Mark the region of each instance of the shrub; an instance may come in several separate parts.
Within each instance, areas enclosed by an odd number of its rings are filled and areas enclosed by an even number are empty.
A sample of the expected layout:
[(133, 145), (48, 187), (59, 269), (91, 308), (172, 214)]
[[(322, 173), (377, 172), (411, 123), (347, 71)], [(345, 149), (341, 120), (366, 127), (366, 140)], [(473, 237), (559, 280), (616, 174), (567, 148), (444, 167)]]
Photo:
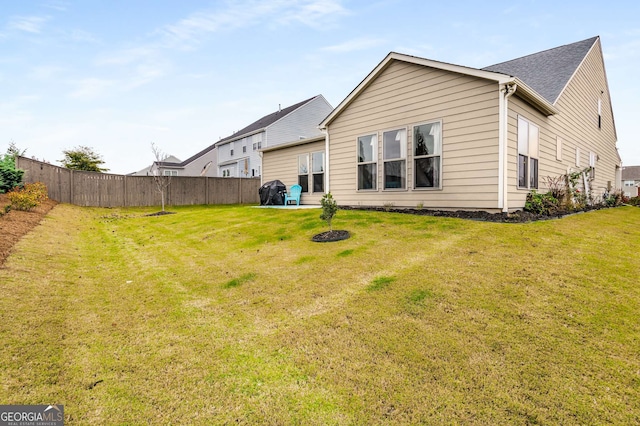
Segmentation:
[(5, 193), (20, 185), (24, 172), (24, 170), (16, 169), (15, 162), (15, 156), (8, 153), (0, 157), (0, 193)]
[(640, 197), (636, 196), (637, 197), (633, 197), (629, 198), (627, 204), (634, 206), (640, 206)]
[(8, 193), (11, 208), (16, 210), (27, 211), (31, 210), (39, 205), (47, 199), (47, 191), (46, 187), (43, 183), (37, 182), (39, 183), (27, 184), (22, 188), (16, 188), (12, 191)]
[(331, 223), (332, 219), (338, 211), (338, 207), (336, 202), (331, 193), (329, 192), (323, 196), (321, 200), (322, 212), (320, 216), (321, 219), (326, 221), (329, 227), (330, 231), (332, 230)]
[(551, 215), (557, 213), (561, 207), (561, 201), (554, 197), (551, 192), (543, 193), (539, 193), (534, 190), (528, 194), (524, 207), (524, 211), (542, 215)]
[(603, 197), (603, 205), (610, 207), (616, 207), (629, 202), (629, 198), (625, 196), (623, 191), (619, 190), (614, 191), (614, 192), (607, 194)]

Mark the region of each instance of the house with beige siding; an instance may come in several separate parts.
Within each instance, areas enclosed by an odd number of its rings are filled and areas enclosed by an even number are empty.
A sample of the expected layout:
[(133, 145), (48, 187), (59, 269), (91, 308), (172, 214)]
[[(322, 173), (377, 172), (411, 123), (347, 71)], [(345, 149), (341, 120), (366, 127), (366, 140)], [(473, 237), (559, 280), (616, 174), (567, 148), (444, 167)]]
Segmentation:
[[(480, 69), (457, 65), (391, 52), (370, 73), (319, 125), (325, 134), (323, 163), (324, 191), (331, 192), (340, 205), (415, 207), (420, 205), (430, 209), (466, 209), (507, 212), (523, 208), (527, 194), (533, 190), (546, 191), (546, 177), (557, 177), (571, 172), (588, 170), (589, 185), (595, 195), (621, 187), (621, 162), (616, 147), (616, 133), (600, 39), (595, 37)], [(299, 180), (304, 178), (300, 155), (310, 155), (321, 147), (323, 141), (292, 142), (283, 149), (263, 152), (264, 181), (281, 178), (286, 185), (297, 183), (290, 173), (297, 167)], [(309, 188), (303, 202), (316, 203), (319, 197)]]

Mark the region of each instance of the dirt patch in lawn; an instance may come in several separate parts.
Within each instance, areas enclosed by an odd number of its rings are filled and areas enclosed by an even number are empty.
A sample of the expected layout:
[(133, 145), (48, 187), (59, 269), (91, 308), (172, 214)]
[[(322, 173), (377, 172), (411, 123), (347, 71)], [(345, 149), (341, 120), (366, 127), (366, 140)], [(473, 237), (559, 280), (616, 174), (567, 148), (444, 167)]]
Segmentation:
[(51, 200), (46, 200), (39, 206), (28, 212), (15, 210), (11, 210), (5, 214), (5, 207), (10, 204), (7, 194), (0, 194), (0, 212), (3, 214), (0, 217), (0, 267), (2, 266), (9, 255), (14, 245), (26, 234), (40, 223), (44, 217), (58, 202)]

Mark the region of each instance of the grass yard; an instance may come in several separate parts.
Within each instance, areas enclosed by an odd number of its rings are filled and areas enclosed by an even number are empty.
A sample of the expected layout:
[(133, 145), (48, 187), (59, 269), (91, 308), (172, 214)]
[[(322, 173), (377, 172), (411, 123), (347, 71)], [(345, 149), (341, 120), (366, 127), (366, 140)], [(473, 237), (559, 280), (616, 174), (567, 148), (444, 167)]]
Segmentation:
[(238, 206), (178, 207), (175, 215), (144, 217), (152, 209), (97, 209), (58, 204), (43, 223), (20, 242), (0, 272), (0, 402), (4, 404), (63, 404), (68, 424), (377, 424), (640, 424), (640, 291), (637, 254), (640, 250), (640, 209), (627, 207), (584, 213), (557, 220), (523, 224), (499, 224), (379, 212), (339, 211), (333, 229), (348, 229), (353, 237), (335, 243), (312, 243), (310, 237), (327, 229), (316, 210), (272, 210)]

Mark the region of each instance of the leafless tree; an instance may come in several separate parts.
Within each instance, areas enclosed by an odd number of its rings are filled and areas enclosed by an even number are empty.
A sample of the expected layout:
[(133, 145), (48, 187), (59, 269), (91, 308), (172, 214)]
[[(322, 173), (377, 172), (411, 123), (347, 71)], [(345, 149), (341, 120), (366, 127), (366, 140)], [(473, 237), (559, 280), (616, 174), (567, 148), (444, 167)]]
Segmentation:
[(171, 175), (164, 175), (162, 171), (161, 164), (168, 156), (157, 146), (152, 142), (151, 145), (152, 152), (155, 158), (155, 160), (150, 170), (154, 180), (156, 186), (156, 190), (161, 194), (162, 210), (164, 213), (165, 209), (165, 195), (166, 189), (171, 183)]

